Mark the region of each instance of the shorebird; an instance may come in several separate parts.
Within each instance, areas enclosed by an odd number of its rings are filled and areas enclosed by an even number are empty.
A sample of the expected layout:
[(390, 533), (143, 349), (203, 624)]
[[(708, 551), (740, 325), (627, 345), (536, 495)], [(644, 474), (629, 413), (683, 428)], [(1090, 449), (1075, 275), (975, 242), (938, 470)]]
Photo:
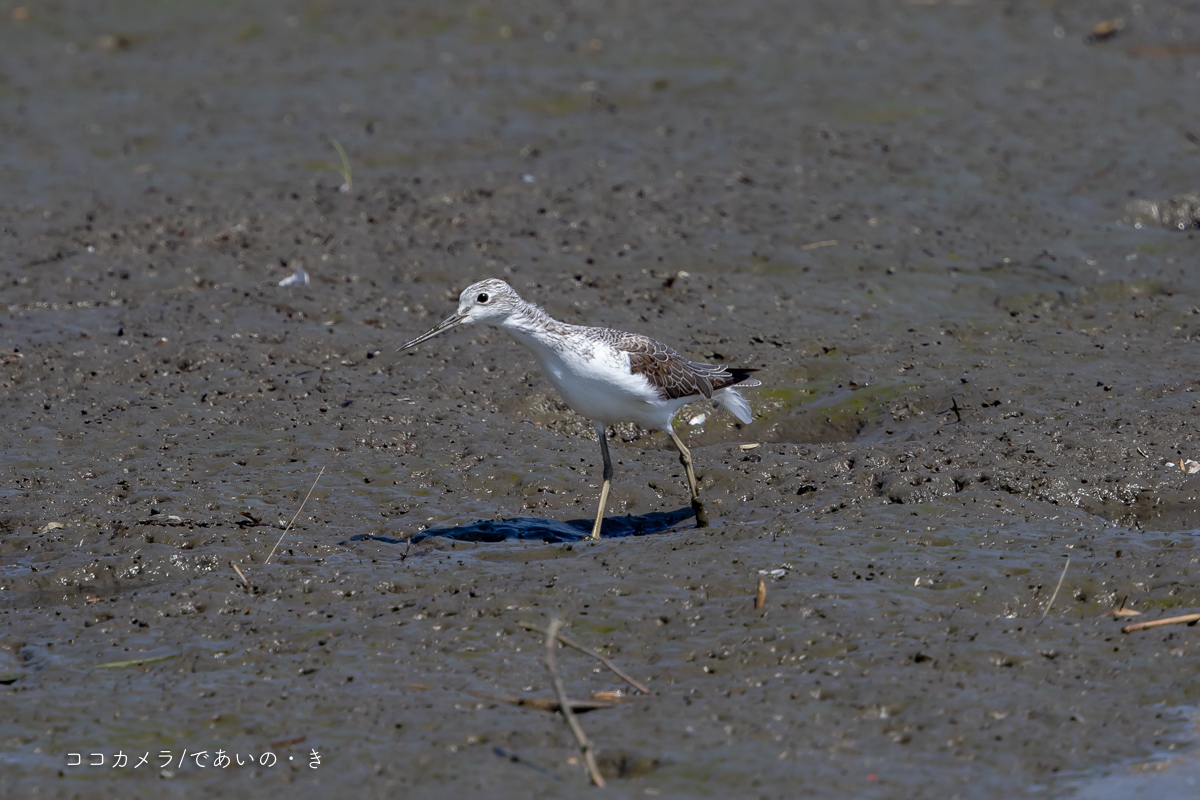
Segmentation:
[(668, 346), (645, 336), (606, 328), (578, 326), (557, 321), (539, 307), (522, 299), (510, 285), (496, 278), (473, 283), (460, 294), (458, 311), (429, 331), (398, 348), (403, 352), (461, 324), (486, 323), (505, 329), (534, 353), (545, 375), (569, 406), (594, 424), (599, 439), (603, 463), (603, 482), (592, 538), (599, 538), (613, 474), (606, 433), (609, 425), (625, 421), (665, 432), (678, 450), (686, 475), (698, 528), (709, 524), (700, 497), (690, 452), (673, 429), (672, 417), (682, 406), (702, 397), (711, 398), (747, 425), (753, 420), (750, 406), (734, 387), (756, 387), (761, 383), (749, 377), (754, 370), (689, 361)]

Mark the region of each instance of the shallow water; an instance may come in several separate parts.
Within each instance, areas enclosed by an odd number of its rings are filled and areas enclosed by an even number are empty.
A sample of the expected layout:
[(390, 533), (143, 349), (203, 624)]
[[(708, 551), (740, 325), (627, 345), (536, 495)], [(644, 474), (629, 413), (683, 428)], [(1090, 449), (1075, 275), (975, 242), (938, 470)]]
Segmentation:
[[(261, 784), (316, 794), (559, 796), (586, 783), (561, 721), (503, 698), (550, 695), (539, 638), (518, 626), (557, 617), (656, 692), (582, 717), (617, 796), (1125, 796), (1129, 766), (1170, 757), (1185, 781), (1195, 733), (1185, 712), (1196, 704), (1193, 627), (1125, 634), (1104, 612), (1123, 604), (1150, 617), (1193, 609), (1197, 477), (1171, 465), (1195, 456), (1196, 234), (1122, 223), (1127, 199), (1189, 192), (1197, 101), (1199, 18), (1184, 7), (815, 4), (669, 5), (338, 5), (205, 7), (64, 4), (0, 26), (1, 400), (7, 419), (0, 456), (0, 606), (7, 629), (0, 659), (1, 795), (88, 796), (253, 792)], [(603, 540), (586, 539), (598, 489), (598, 446), (517, 345), (492, 329), (459, 330), (400, 355), (394, 347), (448, 315), (462, 286), (495, 274), (562, 320), (647, 332), (692, 357), (763, 369), (749, 427), (713, 412), (687, 431), (713, 528), (691, 529), (679, 459), (664, 438), (621, 425), (611, 443), (617, 473)], [(160, 766), (161, 751), (275, 753), (273, 767)], [(573, 697), (622, 686), (581, 654), (560, 656)], [(1083, 43), (1093, 24), (1122, 13), (1128, 27), (1110, 42)], [(331, 137), (350, 153), (354, 188), (343, 193)], [(111, 769), (116, 752), (152, 755), (146, 766)], [(74, 753), (104, 753), (106, 767), (69, 766)], [(280, 287), (299, 266), (312, 282)]]

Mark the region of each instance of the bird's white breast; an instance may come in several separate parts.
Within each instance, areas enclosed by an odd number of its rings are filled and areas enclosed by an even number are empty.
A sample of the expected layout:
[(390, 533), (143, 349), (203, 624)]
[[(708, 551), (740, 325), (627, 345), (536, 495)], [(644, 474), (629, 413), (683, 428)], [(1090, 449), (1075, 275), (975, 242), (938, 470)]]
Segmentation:
[(548, 379), (573, 410), (589, 419), (606, 424), (632, 422), (648, 428), (664, 429), (669, 425), (670, 416), (681, 403), (663, 401), (647, 379), (630, 371), (629, 355), (603, 342), (592, 340), (582, 340), (565, 345), (528, 339), (527, 343), (538, 359)]

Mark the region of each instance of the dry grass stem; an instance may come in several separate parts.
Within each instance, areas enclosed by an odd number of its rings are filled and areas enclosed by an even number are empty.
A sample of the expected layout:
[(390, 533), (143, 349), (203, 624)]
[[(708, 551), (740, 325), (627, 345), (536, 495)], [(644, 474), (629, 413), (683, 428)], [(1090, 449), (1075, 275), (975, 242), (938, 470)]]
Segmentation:
[(230, 565), (235, 571), (241, 579), (247, 589), (251, 588), (250, 584), (248, 580), (244, 574), (237, 565), (236, 563), (230, 561)]
[(320, 478), (323, 474), (325, 468), (322, 467), (296, 513), (292, 517), (281, 536), (275, 545), (264, 563), (268, 564), (285, 537), (290, 530), (296, 519), (300, 514), (315, 488)]
[(764, 580), (759, 579), (757, 589), (754, 606), (756, 610), (760, 609), (765, 605), (766, 599), (766, 585)]
[[(630, 676), (618, 667), (609, 659), (603, 655), (581, 644), (567, 635), (560, 632), (557, 637), (561, 643), (596, 659), (636, 690), (648, 696), (654, 693), (640, 682)], [(519, 622), (520, 627), (546, 635), (546, 631), (531, 623), (525, 622)]]
[(570, 728), (578, 743), (591, 779), (596, 786), (603, 788), (605, 784), (597, 766), (591, 744), (579, 723), (572, 709), (572, 705), (566, 694), (565, 686), (557, 667), (555, 652), (559, 641), (559, 631), (563, 623), (559, 618), (553, 618), (546, 632), (546, 664), (551, 676), (561, 713)]
[(335, 139), (330, 139), (331, 143), (338, 153), (341, 160), (341, 168), (338, 170), (343, 179), (344, 183), (339, 189), (342, 193), (347, 193), (353, 190), (351, 165), (347, 153), (341, 144)]
[(1200, 621), (1200, 612), (1178, 616), (1130, 624), (1121, 628), (1122, 633), (1128, 633), (1174, 624), (1185, 624), (1192, 625)]
[(1048, 614), (1063, 584), (1070, 562), (1070, 558), (1068, 555), (1065, 565), (1055, 589), (1038, 623), (1039, 626), (1044, 620)]

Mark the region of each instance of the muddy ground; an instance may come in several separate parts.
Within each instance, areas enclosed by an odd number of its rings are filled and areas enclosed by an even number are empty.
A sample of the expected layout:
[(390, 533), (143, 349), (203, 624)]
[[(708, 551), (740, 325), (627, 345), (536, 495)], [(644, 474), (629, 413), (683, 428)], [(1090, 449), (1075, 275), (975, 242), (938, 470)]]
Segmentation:
[[(560, 797), (588, 791), (572, 739), (557, 717), (501, 699), (551, 696), (540, 639), (519, 626), (558, 617), (655, 692), (581, 717), (616, 797), (1079, 797), (1180, 796), (1195, 778), (1196, 630), (1180, 626), (1122, 635), (1121, 624), (1195, 609), (1198, 475), (1171, 465), (1200, 458), (1195, 431), (1200, 310), (1196, 231), (1140, 228), (1123, 221), (1128, 201), (1193, 191), (1200, 144), (1200, 10), (1195, 3), (673, 3), (267, 3), (231, 6), (62, 2), (0, 7), (0, 442), (0, 795), (15, 797), (209, 796), (290, 791), (297, 796)], [(647, 332), (695, 358), (761, 368), (750, 426), (698, 403), (681, 415), (714, 525), (692, 529), (682, 472), (665, 437), (621, 426), (611, 441), (617, 471), (606, 539), (571, 541), (598, 495), (599, 451), (588, 425), (557, 400), (527, 353), (495, 329), (461, 330), (400, 355), (395, 347), (448, 315), (465, 284), (498, 276), (563, 320)], [(623, 688), (619, 679), (567, 649), (559, 659), (572, 695)], [(276, 766), (214, 768), (218, 750), (243, 759), (274, 753)], [(325, 472), (271, 563), (264, 562), (321, 470)], [(333, 138), (348, 152), (353, 185), (341, 187)], [(1086, 39), (1096, 24), (1122, 17), (1114, 37)], [(1116, 621), (1104, 613), (1121, 604), (1143, 616)]]

